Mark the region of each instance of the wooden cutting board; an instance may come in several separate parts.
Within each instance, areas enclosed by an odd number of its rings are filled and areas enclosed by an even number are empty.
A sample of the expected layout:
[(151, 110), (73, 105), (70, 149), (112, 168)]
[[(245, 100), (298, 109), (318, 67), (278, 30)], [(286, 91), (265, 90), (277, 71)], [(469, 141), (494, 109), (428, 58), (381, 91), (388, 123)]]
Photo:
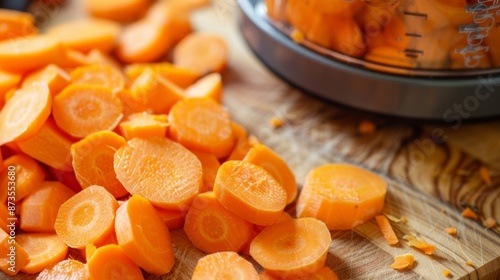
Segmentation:
[[(332, 231), (332, 242), (327, 259), (327, 265), (337, 273), (340, 279), (445, 279), (441, 272), (446, 269), (450, 270), (454, 279), (500, 279), (500, 226), (488, 230), (477, 221), (461, 218), (462, 203), (477, 207), (481, 218), (492, 217), (500, 222), (500, 121), (480, 122), (465, 124), (455, 130), (441, 123), (429, 124), (378, 116), (327, 103), (304, 93), (286, 84), (266, 69), (249, 50), (238, 32), (234, 17), (235, 2), (231, 0), (214, 0), (213, 6), (195, 14), (193, 19), (197, 30), (218, 33), (225, 37), (230, 47), (230, 68), (223, 74), (225, 95), (224, 102), (234, 119), (242, 124), (253, 134), (283, 157), (294, 171), (300, 188), (308, 171), (313, 167), (332, 162), (345, 162), (358, 165), (378, 173), (387, 181), (389, 188), (384, 213), (407, 218), (408, 224), (392, 223), (396, 233), (402, 242), (400, 247), (392, 247), (386, 244), (375, 222), (371, 221), (350, 231)], [(190, 244), (182, 230), (171, 232), (175, 248), (177, 261), (172, 271), (167, 275), (155, 277), (149, 275), (146, 279), (189, 279), (198, 259), (205, 255)], [(419, 236), (437, 247), (435, 254), (428, 256), (407, 246), (401, 236), (411, 233)], [(411, 252), (416, 257), (416, 265), (413, 270), (401, 273), (389, 268), (394, 256)], [(74, 1), (58, 12), (52, 22), (59, 22), (82, 16), (81, 1)], [(363, 135), (357, 132), (357, 124), (364, 119), (369, 119), (375, 122), (378, 128), (375, 134)], [(486, 166), (490, 171), (494, 183), (488, 187), (481, 178), (478, 171), (481, 166)], [(273, 129), (267, 124), (271, 117), (279, 117), (285, 121), (283, 128)], [(445, 227), (457, 227), (458, 233), (456, 238), (445, 233)], [(446, 141), (437, 141), (432, 137), (438, 133), (444, 135)], [(24, 275), (16, 279), (35, 279)], [(467, 266), (466, 261), (471, 261), (474, 266)]]

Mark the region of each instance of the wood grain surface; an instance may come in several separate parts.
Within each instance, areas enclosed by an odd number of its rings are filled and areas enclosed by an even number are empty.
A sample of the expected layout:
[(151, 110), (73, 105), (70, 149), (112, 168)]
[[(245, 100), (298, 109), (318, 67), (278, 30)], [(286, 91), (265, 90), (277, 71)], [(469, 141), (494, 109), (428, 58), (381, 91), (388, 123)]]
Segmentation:
[[(500, 279), (500, 226), (487, 230), (481, 223), (484, 218), (491, 217), (500, 222), (500, 121), (494, 120), (463, 124), (454, 128), (441, 123), (424, 123), (371, 114), (325, 102), (290, 86), (271, 73), (258, 61), (245, 44), (239, 33), (234, 18), (234, 0), (214, 0), (213, 6), (196, 13), (193, 18), (196, 28), (204, 32), (215, 32), (225, 37), (230, 47), (230, 67), (224, 74), (224, 102), (234, 119), (242, 124), (253, 134), (283, 157), (294, 171), (300, 188), (309, 169), (322, 164), (336, 162), (345, 162), (358, 165), (378, 173), (387, 181), (389, 188), (384, 213), (409, 219), (407, 224), (391, 223), (402, 244), (398, 248), (387, 245), (375, 222), (371, 221), (350, 231), (332, 231), (332, 241), (326, 263), (338, 274), (339, 279), (446, 279), (442, 274), (444, 269), (450, 270), (454, 279)], [(198, 259), (205, 255), (190, 244), (182, 230), (171, 232), (177, 260), (172, 272), (163, 276), (148, 276), (147, 279), (189, 279)], [(419, 236), (437, 247), (435, 255), (429, 256), (407, 246), (401, 236), (409, 233)], [(390, 268), (394, 256), (406, 253), (415, 254), (416, 268), (407, 272), (397, 272)], [(63, 21), (70, 17), (81, 16), (80, 4), (72, 3), (57, 15), (56, 21)], [(379, 127), (375, 133), (366, 135), (358, 133), (357, 126), (362, 119), (371, 119)], [(464, 204), (477, 208), (482, 220), (476, 221), (462, 218), (460, 213)], [(489, 168), (493, 183), (487, 187), (477, 171), (483, 166)], [(271, 117), (281, 117), (285, 122), (283, 127), (274, 130), (267, 124)], [(445, 232), (445, 227), (457, 227), (458, 233), (455, 238)], [(35, 279), (23, 274), (16, 279)], [(467, 261), (473, 262), (474, 266), (466, 266)]]

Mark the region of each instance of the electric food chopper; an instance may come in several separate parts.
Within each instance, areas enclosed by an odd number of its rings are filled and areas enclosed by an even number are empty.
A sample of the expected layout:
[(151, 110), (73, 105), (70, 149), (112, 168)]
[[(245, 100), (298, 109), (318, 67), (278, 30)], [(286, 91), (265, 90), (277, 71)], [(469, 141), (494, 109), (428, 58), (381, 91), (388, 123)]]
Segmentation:
[(286, 80), (318, 96), (350, 106), (379, 113), (415, 118), (440, 119), (451, 123), (462, 119), (488, 117), (500, 115), (500, 0), (265, 0), (239, 0), (240, 15), (239, 25), (248, 44), (258, 57), (271, 69)]

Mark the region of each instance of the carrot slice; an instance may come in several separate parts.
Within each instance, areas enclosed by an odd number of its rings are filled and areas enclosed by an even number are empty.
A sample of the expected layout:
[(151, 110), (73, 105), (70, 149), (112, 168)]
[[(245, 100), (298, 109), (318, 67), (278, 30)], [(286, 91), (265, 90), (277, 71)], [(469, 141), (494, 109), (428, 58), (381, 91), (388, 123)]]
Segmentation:
[[(16, 240), (11, 238), (11, 236), (16, 236), (15, 231), (8, 230), (7, 232), (1, 229), (0, 230), (0, 269), (6, 274), (12, 276), (16, 275), (20, 269), (24, 268), (30, 261), (30, 257), (26, 251)], [(14, 250), (11, 248), (14, 247)]]
[(77, 260), (73, 259), (68, 259), (59, 262), (52, 267), (44, 269), (36, 278), (38, 280), (55, 280), (53, 279), (62, 280), (78, 279), (83, 280), (88, 279), (88, 274), (86, 266), (81, 262)]
[(427, 243), (423, 240), (416, 237), (410, 234), (408, 235), (403, 236), (403, 239), (407, 240), (409, 246), (414, 247), (422, 251), (426, 254), (428, 255), (432, 255), (435, 250), (435, 246)]
[(84, 84), (99, 85), (109, 87), (113, 93), (117, 93), (123, 89), (125, 85), (125, 80), (123, 75), (120, 71), (115, 68), (111, 66), (102, 64), (98, 65), (93, 65), (83, 66), (77, 68), (71, 72), (71, 82), (74, 84)]
[(235, 144), (231, 154), (227, 157), (226, 161), (233, 160), (243, 160), (246, 155), (253, 145), (250, 142), (250, 140), (246, 131), (241, 125), (235, 122), (231, 122), (231, 128), (234, 138)]
[(136, 20), (142, 16), (146, 11), (150, 4), (151, 0), (104, 0), (106, 1), (98, 0), (86, 0), (85, 3), (87, 9), (92, 16), (122, 22), (126, 22)]
[(58, 66), (67, 69), (71, 69), (82, 66), (89, 64), (87, 58), (85, 54), (79, 51), (73, 49), (65, 48), (65, 51), (61, 58), (57, 63)]
[(285, 161), (281, 157), (275, 153), (270, 149), (264, 145), (260, 144), (259, 145), (253, 146), (245, 156), (244, 160), (262, 167), (263, 168), (272, 175), (275, 180), (284, 188), (287, 194), (287, 205), (294, 201), (297, 195), (297, 187), (295, 177)]
[(301, 218), (274, 224), (264, 229), (250, 244), (250, 255), (273, 276), (280, 277), (296, 278), (305, 277), (318, 271), (324, 266), (326, 259), (327, 252), (331, 242), (331, 236), (329, 230), (323, 222), (314, 218)]
[(212, 99), (204, 98), (189, 98), (178, 102), (172, 108), (169, 114), (170, 128), (170, 137), (191, 150), (206, 152), (213, 154), (218, 158), (222, 158), (229, 155), (234, 145), (234, 140), (230, 124), (230, 118), (229, 114), (222, 106)]
[(37, 273), (45, 269), (53, 266), (64, 259), (66, 256), (68, 251), (68, 247), (56, 234), (42, 233), (25, 233), (16, 235), (16, 240), (24, 249), (27, 252), (30, 259), (29, 263), (21, 269), (21, 271), (30, 274)]
[(186, 213), (182, 211), (177, 211), (164, 209), (162, 208), (155, 207), (155, 209), (161, 219), (165, 224), (169, 230), (170, 231), (179, 229), (183, 228), (185, 220)]
[(228, 210), (218, 202), (213, 192), (207, 192), (198, 195), (194, 200), (187, 214), (184, 226), (184, 230), (189, 239), (195, 247), (207, 253), (211, 253), (227, 251), (239, 252), (251, 237), (253, 229), (253, 225)]
[(186, 89), (186, 97), (190, 98), (195, 97), (202, 97), (211, 98), (220, 103), (222, 102), (222, 79), (220, 73), (213, 73), (204, 77), (199, 80), (194, 84), (190, 86)]
[(13, 39), (13, 38), (30, 36), (31, 35), (37, 34), (38, 30), (34, 25), (34, 17), (30, 13), (11, 10), (4, 9), (0, 9), (0, 26), (3, 26), (0, 30), (0, 40)]
[[(331, 45), (330, 47), (334, 50), (347, 55), (355, 57), (359, 57), (364, 55), (367, 49), (367, 45), (366, 45), (363, 32), (354, 19), (350, 18), (344, 18), (342, 17), (338, 18), (334, 17), (330, 19), (329, 25), (338, 27), (334, 30), (336, 31), (331, 30)], [(362, 2), (360, 1), (356, 1), (357, 3)]]
[(115, 229), (118, 243), (132, 261), (141, 267), (146, 271), (153, 274), (161, 275), (169, 272), (173, 266), (175, 259), (168, 229), (162, 221), (152, 204), (146, 199), (138, 195), (133, 195), (129, 200), (119, 207), (116, 214)]
[(345, 230), (350, 229), (371, 219), (382, 211), (384, 203), (385, 196), (387, 189), (387, 185), (385, 181), (377, 175), (369, 171), (352, 165), (344, 164), (329, 164), (315, 168), (308, 173), (306, 180), (296, 206), (298, 217), (314, 217), (324, 221), (330, 230)]
[(104, 52), (108, 52), (112, 50), (115, 45), (115, 42), (121, 30), (120, 25), (112, 21), (100, 19), (94, 19), (88, 18), (86, 19), (81, 19), (68, 22), (51, 27), (47, 31), (47, 36), (49, 36), (64, 43), (67, 47), (81, 52), (86, 53), (94, 49), (98, 49)]
[(21, 75), (18, 74), (1, 71), (0, 72), (0, 104), (2, 100), (5, 100), (5, 94), (9, 91), (17, 87), (17, 86), (21, 80)]
[(394, 232), (390, 223), (388, 219), (383, 215), (376, 215), (375, 218), (378, 225), (382, 232), (382, 233), (388, 244), (393, 246), (398, 244), (399, 242), (398, 238)]
[(28, 139), (22, 141), (16, 142), (21, 151), (35, 159), (51, 167), (61, 171), (70, 172), (73, 170), (71, 163), (70, 147), (73, 142), (74, 141), (67, 136), (58, 128), (53, 120), (50, 117), (43, 125), (36, 135)]
[(392, 265), (391, 263), (391, 268), (401, 271), (408, 270), (412, 268), (414, 263), (414, 256), (411, 254), (404, 254), (402, 255), (401, 255), (394, 257), (394, 261)]
[(99, 186), (90, 186), (75, 195), (61, 205), (55, 223), (55, 230), (58, 236), (69, 246), (73, 248), (84, 248), (87, 244), (99, 242), (112, 232), (116, 209), (118, 208), (118, 204), (114, 197), (103, 187)]
[(14, 95), (5, 105), (0, 112), (0, 146), (8, 142), (26, 139), (36, 134), (50, 115), (52, 101), (49, 89), (46, 84), (40, 83), (36, 83), (31, 86), (17, 90)]
[(249, 222), (259, 225), (271, 225), (279, 218), (286, 204), (287, 194), (281, 185), (266, 171), (262, 168), (249, 162), (241, 161), (227, 161), (220, 166), (216, 177), (213, 191), (220, 203), (230, 211)]
[(135, 280), (139, 280), (144, 279), (140, 268), (128, 257), (120, 246), (112, 244), (98, 248), (94, 253), (87, 263), (87, 267), (90, 279), (112, 279)]
[(29, 86), (36, 82), (41, 82), (47, 84), (50, 92), (53, 96), (57, 94), (70, 83), (70, 77), (67, 72), (56, 65), (50, 64), (43, 68), (26, 76), (23, 81), (22, 86), (23, 87)]
[(129, 141), (116, 152), (114, 160), (114, 168), (118, 179), (131, 194), (138, 194), (149, 200), (155, 206), (172, 210), (181, 211), (187, 207), (198, 193), (202, 186), (202, 169), (200, 161), (188, 150), (179, 144), (172, 141), (166, 138), (156, 137), (150, 137), (148, 138), (135, 138)]
[(9, 71), (17, 73), (25, 73), (45, 66), (52, 63), (57, 63), (64, 54), (65, 50), (63, 46), (59, 40), (50, 37), (46, 35), (37, 35), (35, 36), (25, 37), (6, 40), (0, 42), (0, 68)]
[(193, 151), (193, 152), (200, 161), (202, 165), (203, 177), (203, 187), (200, 193), (210, 191), (212, 191), (216, 176), (218, 170), (221, 164), (217, 158), (213, 155), (208, 153)]
[(167, 133), (168, 124), (167, 115), (155, 115), (143, 113), (136, 113), (128, 116), (128, 120), (120, 123), (119, 126), (120, 133), (128, 140), (137, 137), (142, 137), (144, 138), (152, 136), (158, 136), (165, 137)]
[(259, 280), (259, 276), (252, 264), (234, 252), (219, 252), (207, 255), (198, 260), (191, 278), (193, 280), (211, 280), (228, 279), (251, 280)]
[(55, 121), (60, 128), (70, 135), (77, 138), (82, 138), (101, 130), (112, 130), (116, 127), (123, 116), (123, 106), (120, 100), (109, 88), (96, 85), (72, 84), (66, 88), (54, 98), (53, 111), (53, 116)]
[(199, 33), (194, 33), (187, 36), (177, 44), (174, 49), (173, 60), (175, 65), (184, 68), (189, 69), (201, 75), (205, 75), (212, 72), (221, 72), (226, 68), (228, 52), (226, 44), (223, 39), (216, 35)]
[[(14, 166), (15, 180), (15, 201), (10, 201), (12, 202), (19, 201), (35, 191), (44, 180), (45, 176), (45, 172), (37, 162), (28, 156), (22, 154), (18, 154), (7, 158), (4, 162), (5, 167)], [(0, 200), (3, 204), (7, 199), (7, 186), (11, 186), (8, 172), (0, 174), (0, 180), (2, 188), (0, 188)]]
[(124, 70), (125, 74), (130, 80), (134, 80), (142, 74), (144, 70), (149, 69), (154, 72), (158, 76), (168, 80), (180, 87), (185, 88), (191, 85), (199, 78), (199, 74), (183, 68), (178, 67), (166, 62), (158, 62), (160, 63), (137, 64), (131, 64), (126, 66)]
[[(169, 32), (169, 37), (164, 39), (170, 40), (172, 45), (176, 44), (193, 30), (190, 20), (190, 14), (185, 10), (181, 7), (177, 5), (172, 5), (173, 1), (167, 0), (169, 1), (158, 1), (153, 5), (149, 9), (145, 18), (147, 20), (154, 23), (165, 27)], [(182, 2), (188, 2), (192, 0), (190, 0)]]
[(78, 142), (71, 146), (72, 163), (76, 177), (82, 188), (84, 189), (93, 185), (99, 185), (103, 187), (116, 198), (124, 196), (128, 193), (116, 177), (113, 163), (115, 151), (127, 142), (124, 138), (111, 131), (100, 131), (91, 134)]
[(23, 231), (30, 232), (55, 232), (54, 225), (57, 215), (60, 206), (75, 194), (75, 193), (63, 184), (56, 181), (52, 182), (46, 181), (38, 185), (38, 189), (25, 198), (20, 208), (20, 226)]

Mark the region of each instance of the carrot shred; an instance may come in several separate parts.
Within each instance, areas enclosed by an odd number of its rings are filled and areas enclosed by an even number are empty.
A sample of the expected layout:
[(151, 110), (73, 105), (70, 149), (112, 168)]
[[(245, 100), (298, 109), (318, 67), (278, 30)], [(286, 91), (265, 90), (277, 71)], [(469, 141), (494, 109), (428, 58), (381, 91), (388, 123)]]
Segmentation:
[(389, 245), (394, 246), (398, 244), (399, 242), (398, 238), (394, 232), (392, 227), (388, 219), (383, 215), (376, 215), (375, 218), (378, 225), (382, 232), (384, 237)]
[[(19, 201), (26, 197), (39, 188), (40, 184), (44, 181), (46, 174), (40, 165), (33, 159), (28, 156), (21, 154), (16, 154), (6, 159), (3, 163), (5, 167), (14, 166), (16, 175), (15, 181), (16, 191), (15, 200)], [(7, 189), (9, 179), (7, 171), (0, 175), (0, 181), (2, 188), (0, 188), (0, 202), (4, 204), (7, 200)]]
[(435, 246), (427, 243), (423, 240), (416, 237), (412, 235), (407, 235), (403, 236), (403, 239), (407, 240), (409, 246), (414, 247), (424, 252), (424, 253), (428, 255), (432, 255), (436, 248)]
[(80, 279), (84, 280), (89, 278), (88, 273), (86, 267), (86, 265), (77, 260), (71, 259), (68, 259), (61, 261), (56, 264), (52, 267), (44, 269), (36, 278), (38, 280), (71, 279)]
[(219, 252), (207, 255), (199, 259), (194, 269), (191, 279), (194, 280), (211, 280), (228, 279), (251, 280), (259, 280), (259, 276), (252, 264), (234, 252)]
[(68, 251), (68, 247), (56, 234), (44, 233), (25, 233), (16, 235), (16, 240), (24, 249), (27, 253), (30, 260), (28, 264), (21, 269), (21, 271), (30, 274), (38, 273), (45, 269), (53, 266), (64, 259), (66, 256)]
[(497, 224), (496, 220), (492, 217), (488, 217), (483, 223), (483, 224), (486, 228), (490, 229), (496, 226)]
[(463, 216), (461, 217), (469, 218), (475, 220), (477, 220), (479, 218), (478, 216), (473, 210), (468, 207), (464, 209), (461, 214)]
[(490, 174), (488, 168), (484, 166), (481, 166), (479, 170), (480, 175), (482, 179), (488, 187), (492, 185), (492, 182)]
[[(9, 243), (10, 234), (11, 230), (4, 231), (3, 229), (0, 229), (0, 268), (6, 275), (14, 276), (30, 262), (30, 258), (27, 251), (13, 238), (14, 242), (10, 241)], [(14, 255), (15, 261), (13, 262), (10, 260), (12, 253), (11, 247), (14, 247)]]
[(87, 269), (91, 280), (92, 279), (129, 279), (140, 280), (144, 279), (142, 272), (138, 266), (128, 257), (120, 246), (114, 244), (110, 244), (97, 249), (87, 263)]
[(408, 270), (412, 268), (414, 264), (414, 256), (411, 254), (405, 254), (401, 255), (394, 257), (394, 261), (391, 265), (391, 269), (392, 268), (396, 270), (403, 271)]
[(450, 235), (456, 236), (457, 234), (457, 229), (453, 227), (449, 227), (445, 228), (446, 233)]

